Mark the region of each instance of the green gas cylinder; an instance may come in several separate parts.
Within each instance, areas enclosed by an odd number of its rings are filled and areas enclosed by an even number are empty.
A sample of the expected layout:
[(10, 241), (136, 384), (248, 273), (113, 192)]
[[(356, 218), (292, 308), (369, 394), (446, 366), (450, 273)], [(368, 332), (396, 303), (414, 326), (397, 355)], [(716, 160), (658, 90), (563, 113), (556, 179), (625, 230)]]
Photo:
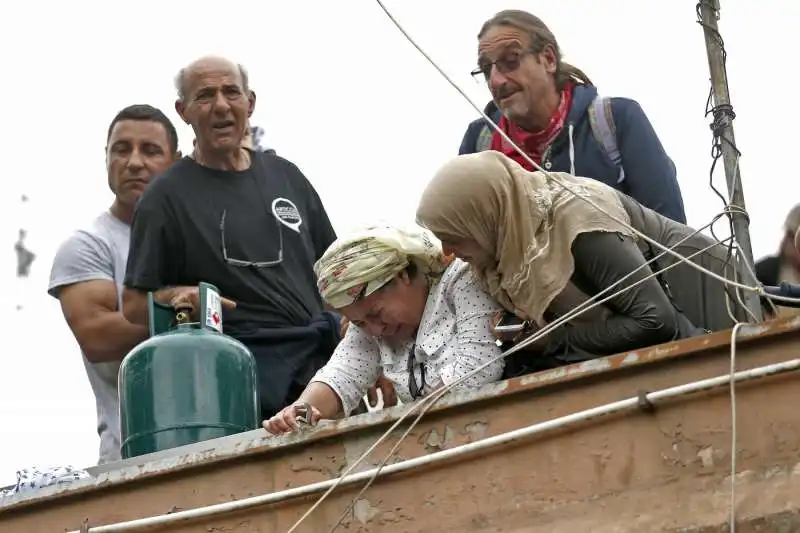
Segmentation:
[(199, 322), (192, 322), (188, 311), (156, 303), (151, 292), (148, 296), (148, 310), (150, 337), (134, 348), (122, 361), (118, 381), (120, 402), (121, 452), (123, 458), (128, 458), (260, 428), (256, 367), (252, 353), (240, 342), (222, 333), (222, 314), (219, 292), (212, 284), (199, 283), (200, 299)]

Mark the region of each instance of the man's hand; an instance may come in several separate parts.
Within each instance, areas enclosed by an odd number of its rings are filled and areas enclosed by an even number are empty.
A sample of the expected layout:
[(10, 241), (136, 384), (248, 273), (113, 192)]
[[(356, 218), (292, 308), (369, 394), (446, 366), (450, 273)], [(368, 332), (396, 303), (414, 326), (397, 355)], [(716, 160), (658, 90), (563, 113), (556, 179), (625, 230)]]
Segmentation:
[(377, 390), (380, 389), (382, 394), (384, 408), (391, 407), (397, 405), (397, 396), (392, 382), (381, 373), (376, 382), (375, 386), (371, 387), (367, 392), (367, 396), (370, 407), (376, 407), (378, 403)]
[[(317, 424), (321, 417), (320, 411), (306, 402), (288, 406), (269, 419), (262, 422), (262, 427), (270, 433), (274, 435), (278, 435), (290, 432), (296, 430), (298, 427), (297, 417), (309, 418), (312, 426)], [(306, 415), (305, 409), (310, 409), (310, 416)]]
[[(200, 301), (199, 288), (195, 286), (187, 286), (183, 287), (176, 287), (171, 289), (170, 298), (168, 304), (174, 309), (188, 309), (193, 318), (195, 318), (200, 305)], [(236, 303), (228, 298), (220, 297), (222, 307), (229, 310), (236, 308)]]

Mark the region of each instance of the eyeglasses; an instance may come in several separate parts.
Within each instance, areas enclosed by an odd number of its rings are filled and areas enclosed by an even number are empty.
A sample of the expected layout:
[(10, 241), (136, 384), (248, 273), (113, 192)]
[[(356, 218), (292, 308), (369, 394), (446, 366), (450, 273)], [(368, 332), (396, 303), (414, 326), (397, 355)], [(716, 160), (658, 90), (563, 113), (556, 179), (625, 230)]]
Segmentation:
[(220, 227), (222, 247), (222, 253), (224, 261), (231, 266), (241, 267), (264, 268), (276, 266), (283, 262), (283, 233), (281, 224), (276, 217), (275, 222), (279, 232), (279, 251), (277, 260), (255, 262), (242, 260), (229, 257), (226, 249), (225, 226), (226, 210), (223, 210), (220, 222)]
[(470, 73), (477, 81), (485, 81), (489, 79), (494, 65), (501, 74), (508, 74), (517, 70), (521, 63), (522, 59), (525, 55), (538, 53), (538, 51), (529, 49), (530, 50), (515, 50), (507, 51), (499, 58), (493, 61), (485, 61)]
[(415, 354), (416, 344), (413, 344), (409, 352), (408, 359), (409, 387), (409, 392), (413, 400), (415, 400), (422, 397), (425, 386), (425, 367), (424, 363), (419, 363), (421, 384), (418, 384), (414, 370), (417, 364)]

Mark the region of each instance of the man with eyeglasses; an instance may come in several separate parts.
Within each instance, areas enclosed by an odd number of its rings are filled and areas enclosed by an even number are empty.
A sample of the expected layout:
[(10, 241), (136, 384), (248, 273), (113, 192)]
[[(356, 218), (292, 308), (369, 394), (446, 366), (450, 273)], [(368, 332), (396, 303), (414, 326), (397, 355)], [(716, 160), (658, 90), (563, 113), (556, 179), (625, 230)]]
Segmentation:
[(597, 89), (582, 70), (563, 61), (557, 40), (542, 20), (530, 13), (518, 10), (506, 10), (498, 13), (483, 24), (478, 37), (478, 67), (471, 73), (475, 78), (487, 84), (493, 99), (483, 111), (513, 143), (509, 143), (482, 118), (469, 124), (458, 153), (467, 154), (488, 150), (500, 151), (528, 170), (535, 169), (516, 149), (515, 144), (532, 160), (546, 170), (565, 172), (601, 181), (637, 200), (640, 204), (682, 224), (687, 222), (674, 164), (667, 154), (647, 116), (635, 100), (599, 96)]
[(198, 281), (213, 283), (222, 294), (224, 332), (243, 342), (254, 353), (258, 369), (262, 414), (268, 417), (293, 401), (329, 358), (339, 340), (339, 316), (324, 311), (312, 266), (336, 237), (324, 207), (312, 185), (295, 165), (273, 153), (243, 147), (257, 95), (249, 89), (246, 69), (219, 57), (204, 57), (181, 70), (176, 78), (178, 114), (194, 131), (197, 142), (192, 157), (185, 157), (158, 178), (143, 196), (134, 217), (124, 299), (124, 314), (134, 323), (147, 324), (147, 293), (154, 290), (156, 301), (176, 307), (185, 306), (198, 309)]

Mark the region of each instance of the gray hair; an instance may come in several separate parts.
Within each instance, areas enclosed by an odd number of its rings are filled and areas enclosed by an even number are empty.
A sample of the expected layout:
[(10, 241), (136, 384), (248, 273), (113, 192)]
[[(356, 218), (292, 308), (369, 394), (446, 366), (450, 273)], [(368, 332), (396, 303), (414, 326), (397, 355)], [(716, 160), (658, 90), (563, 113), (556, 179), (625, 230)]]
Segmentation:
[[(174, 80), (174, 84), (179, 100), (185, 101), (186, 93), (185, 79), (187, 71), (190, 67), (183, 67), (178, 72)], [(236, 65), (239, 71), (242, 81), (243, 89), (245, 92), (249, 92), (249, 77), (246, 69), (242, 64), (238, 63)]]
[(549, 45), (553, 47), (556, 59), (556, 70), (555, 77), (556, 87), (560, 92), (566, 83), (570, 81), (586, 85), (594, 85), (588, 76), (580, 69), (562, 60), (562, 55), (555, 36), (540, 18), (528, 12), (520, 10), (504, 10), (496, 14), (484, 23), (478, 35), (479, 41), (492, 28), (498, 26), (515, 28), (527, 34), (531, 41), (531, 52), (540, 53)]

